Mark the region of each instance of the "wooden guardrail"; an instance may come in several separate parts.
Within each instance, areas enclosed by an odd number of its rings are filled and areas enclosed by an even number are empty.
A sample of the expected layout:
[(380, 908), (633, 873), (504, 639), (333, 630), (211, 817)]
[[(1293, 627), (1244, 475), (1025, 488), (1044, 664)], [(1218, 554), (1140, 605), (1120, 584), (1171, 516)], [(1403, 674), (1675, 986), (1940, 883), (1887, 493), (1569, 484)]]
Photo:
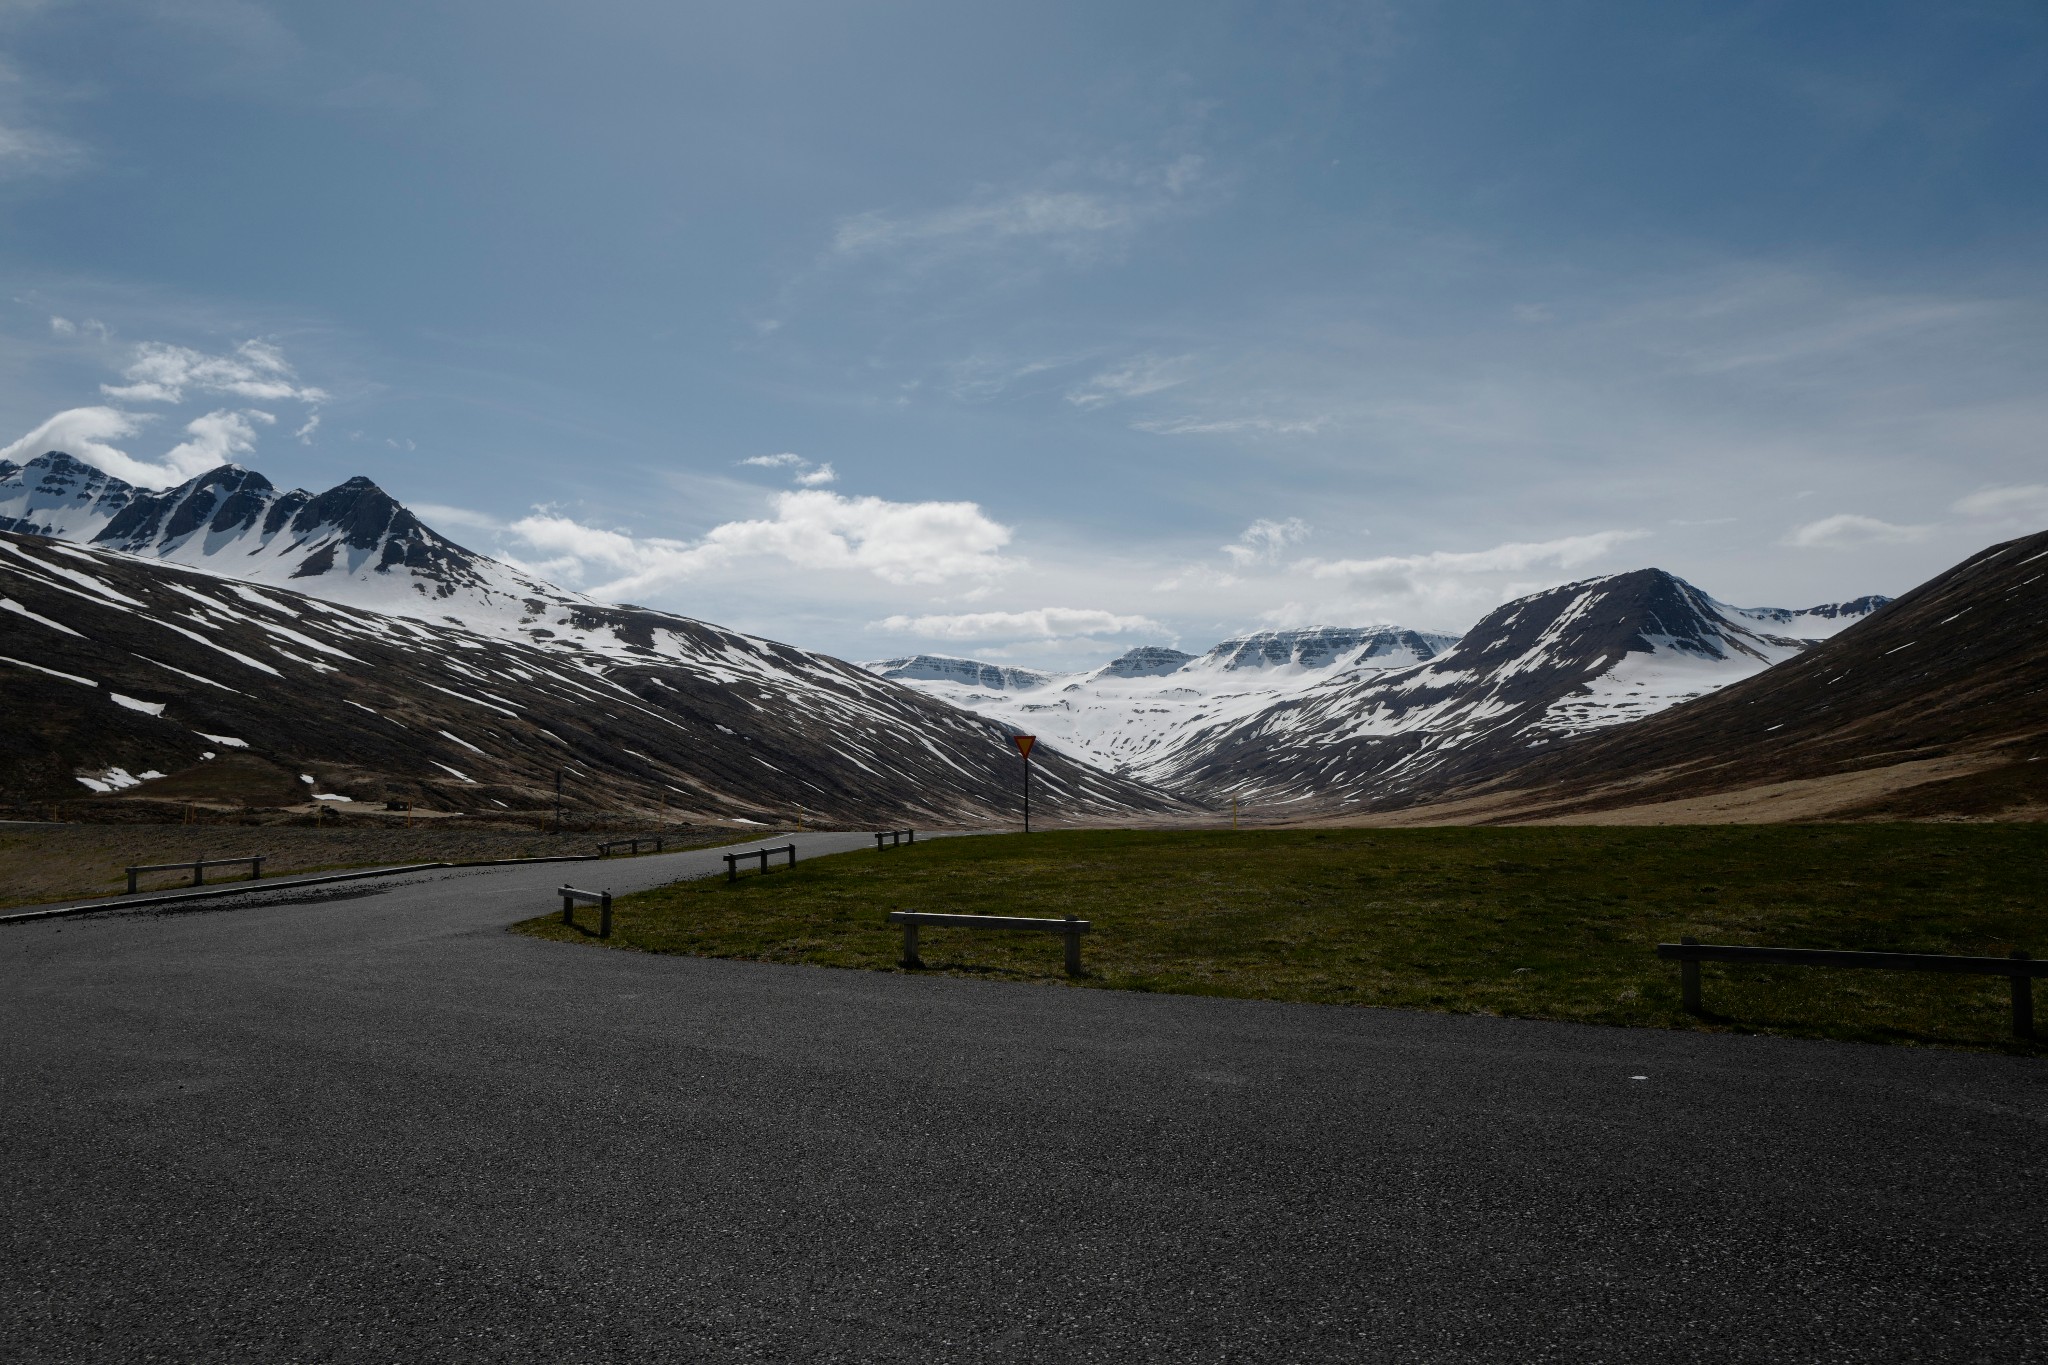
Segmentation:
[(611, 934), (613, 899), (611, 891), (595, 892), (575, 889), (565, 885), (559, 888), (558, 894), (562, 897), (562, 919), (564, 924), (574, 925), (574, 910), (577, 902), (594, 903), (600, 907), (600, 917), (599, 938), (607, 938)]
[(204, 885), (204, 869), (211, 867), (247, 864), (252, 866), (251, 879), (262, 879), (262, 867), (269, 855), (262, 856), (194, 860), (190, 861), (155, 865), (135, 865), (126, 868), (127, 894), (134, 894), (137, 890), (138, 874), (146, 872), (192, 870), (194, 887)]
[(739, 853), (722, 855), (727, 866), (729, 882), (738, 879), (737, 865), (740, 860), (758, 857), (762, 875), (769, 871), (769, 856), (775, 854), (786, 854), (788, 859), (787, 866), (792, 867), (796, 864), (796, 846), (792, 844), (775, 848), (766, 848)]
[(629, 847), (629, 851), (634, 854), (638, 853), (643, 843), (651, 844), (656, 853), (664, 851), (665, 836), (653, 835), (603, 841), (598, 844), (600, 857), (609, 857), (613, 849), (620, 847)]
[(1070, 977), (1083, 975), (1079, 936), (1092, 931), (1092, 922), (1069, 916), (1062, 919), (993, 916), (903, 911), (896, 910), (888, 913), (888, 922), (902, 925), (904, 932), (903, 966), (915, 969), (923, 966), (918, 950), (920, 926), (1059, 933), (1065, 938), (1065, 970)]
[(1656, 950), (1660, 959), (1680, 961), (1682, 1005), (1688, 1014), (1703, 1015), (1699, 964), (1704, 961), (2002, 976), (2010, 978), (2013, 1037), (2026, 1040), (2033, 1036), (2032, 980), (2048, 974), (2048, 960), (2035, 960), (2027, 952), (2015, 950), (2007, 957), (1801, 949), (1703, 944), (1688, 936), (1677, 943), (1660, 943)]
[(875, 832), (874, 836), (878, 850), (887, 847), (894, 847), (904, 843), (915, 844), (915, 833), (914, 829)]

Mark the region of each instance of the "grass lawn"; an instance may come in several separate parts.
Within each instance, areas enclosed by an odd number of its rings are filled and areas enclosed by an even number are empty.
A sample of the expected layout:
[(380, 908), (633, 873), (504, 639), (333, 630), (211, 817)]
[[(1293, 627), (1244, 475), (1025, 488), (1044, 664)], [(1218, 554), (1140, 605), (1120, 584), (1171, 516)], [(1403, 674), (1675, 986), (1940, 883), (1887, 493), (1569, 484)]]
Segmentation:
[[(1985, 1047), (2042, 1055), (2044, 1048), (2011, 1041), (2007, 979), (1807, 968), (1704, 966), (1706, 1022), (1680, 1011), (1678, 965), (1656, 960), (1652, 945), (1690, 934), (1710, 943), (2002, 955), (2016, 947), (2048, 956), (2048, 825), (1865, 824), (1831, 825), (1192, 832), (1080, 831), (949, 839), (825, 858), (762, 877), (688, 882), (618, 900), (611, 947), (884, 971), (900, 970), (901, 931), (883, 921), (887, 909), (1091, 919), (1082, 987), (1438, 1010), (1637, 1026), (1715, 1028), (1868, 1041)], [(1059, 936), (923, 928), (924, 970), (1018, 983), (1065, 984)], [(516, 927), (541, 938), (595, 943), (588, 931), (545, 916)], [(2048, 1023), (2048, 989), (2036, 985), (2037, 1009)]]

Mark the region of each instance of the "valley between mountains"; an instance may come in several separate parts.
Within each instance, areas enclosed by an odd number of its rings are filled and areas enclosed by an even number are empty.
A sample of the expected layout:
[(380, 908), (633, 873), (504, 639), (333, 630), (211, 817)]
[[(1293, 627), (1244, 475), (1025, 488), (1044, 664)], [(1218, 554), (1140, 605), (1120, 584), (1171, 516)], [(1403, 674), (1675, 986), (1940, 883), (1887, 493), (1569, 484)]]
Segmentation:
[[(1876, 595), (1800, 608), (1731, 606), (1663, 570), (1647, 568), (1554, 587), (1504, 604), (1457, 638), (1393, 624), (1252, 632), (1197, 654), (1150, 644), (1078, 674), (922, 654), (854, 664), (669, 613), (594, 601), (452, 542), (366, 479), (318, 493), (279, 490), (254, 471), (227, 465), (160, 493), (131, 486), (59, 451), (0, 470), (0, 799), (21, 810), (81, 797), (122, 806), (189, 800), (264, 810), (397, 803), (477, 815), (551, 810), (559, 779), (569, 805), (734, 825), (782, 823), (801, 812), (835, 823), (992, 824), (1015, 819), (1019, 771), (1010, 735), (1032, 733), (1036, 813), (1069, 822), (1181, 821), (1239, 807), (1260, 821), (1604, 819), (1625, 808), (1807, 775), (1891, 772), (1886, 799), (1925, 786), (1908, 815), (2030, 815), (2048, 806), (2039, 771), (2048, 597), (2031, 540), (1995, 547), (1893, 604)], [(1812, 818), (1871, 804), (1869, 783), (1802, 812)], [(1763, 818), (1739, 800), (1686, 818)]]

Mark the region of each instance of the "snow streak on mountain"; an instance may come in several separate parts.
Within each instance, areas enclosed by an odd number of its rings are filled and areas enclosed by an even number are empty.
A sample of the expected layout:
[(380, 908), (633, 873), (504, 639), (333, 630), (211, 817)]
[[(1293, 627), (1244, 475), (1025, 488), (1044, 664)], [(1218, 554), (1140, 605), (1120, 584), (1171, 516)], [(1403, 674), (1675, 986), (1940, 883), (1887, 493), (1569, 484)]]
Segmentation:
[(325, 598), (396, 614), (441, 619), (453, 617), (492, 632), (530, 631), (550, 607), (589, 608), (598, 605), (442, 537), (370, 480), (356, 477), (317, 495), (304, 490), (278, 491), (261, 473), (227, 464), (161, 493), (137, 488), (61, 452), (50, 452), (19, 466), (0, 464), (0, 529), (49, 536), (203, 569), (209, 573), (290, 587)]
[(1235, 794), (1262, 802), (1349, 806), (1372, 800), (1416, 800), (1470, 774), (1509, 765), (1569, 736), (1634, 720), (1755, 674), (1862, 620), (1887, 600), (1874, 596), (1802, 610), (1736, 608), (1718, 601), (1663, 570), (1647, 569), (1569, 584), (1508, 603), (1479, 622), (1452, 648), (1419, 666), (1374, 672), (1346, 669), (1248, 718), (1202, 727), (1179, 742), (1166, 761), (1143, 766), (1145, 777), (1212, 798)]
[[(741, 810), (761, 795), (822, 810), (990, 818), (1006, 804), (1006, 735), (1025, 730), (1043, 737), (1044, 772), (1078, 815), (1176, 808), (1168, 789), (1214, 803), (1234, 795), (1308, 811), (1420, 800), (1452, 783), (1508, 767), (1573, 736), (1638, 719), (1762, 671), (1864, 618), (1885, 600), (1871, 597), (1799, 610), (1731, 607), (1661, 570), (1645, 569), (1551, 589), (1502, 606), (1460, 639), (1388, 625), (1265, 631), (1225, 641), (1199, 656), (1160, 646), (1138, 647), (1094, 670), (1063, 674), (924, 654), (855, 666), (665, 613), (600, 604), (446, 540), (371, 482), (354, 478), (324, 493), (280, 492), (257, 472), (227, 465), (161, 493), (136, 488), (59, 452), (0, 466), (0, 530), (85, 544), (96, 552), (91, 573), (16, 546), (0, 562), (24, 587), (4, 604), (54, 657), (90, 635), (65, 614), (90, 601), (115, 652), (217, 687), (217, 680), (137, 623), (147, 622), (271, 672), (267, 700), (319, 713), (331, 765), (364, 736), (346, 708), (373, 678), (331, 662), (360, 656), (364, 632), (385, 642), (376, 671), (418, 716), (438, 715), (433, 694), (474, 698), (485, 681), (499, 703), (550, 673), (577, 688), (623, 688), (664, 713), (649, 733), (589, 739), (585, 762), (631, 778), (641, 798), (688, 789), (708, 795), (705, 809)], [(183, 754), (162, 729), (221, 700), (106, 657), (79, 658), (81, 676), (152, 708), (154, 767)], [(138, 772), (102, 740), (141, 724), (105, 711), (75, 715), (81, 730), (11, 759), (40, 784), (74, 781), (61, 755)], [(214, 578), (295, 590), (363, 613), (344, 629), (329, 608), (281, 607), (275, 594), (202, 586), (168, 566), (196, 567)], [(532, 803), (544, 768), (506, 758), (496, 801)], [(583, 704), (555, 687), (531, 701), (548, 731)], [(462, 755), (427, 741), (420, 760), (452, 773)], [(270, 729), (278, 762), (297, 762), (289, 725)], [(785, 736), (778, 761), (761, 747), (770, 732)], [(240, 642), (200, 639), (232, 624)], [(339, 691), (324, 680), (339, 669), (352, 681)], [(0, 683), (40, 660), (17, 658)], [(64, 584), (83, 575), (116, 591)], [(419, 763), (386, 770), (423, 780)], [(470, 737), (453, 721), (431, 732)]]
[(1098, 669), (1059, 675), (933, 656), (871, 662), (862, 666), (953, 704), (1037, 734), (1056, 747), (1114, 771), (1136, 774), (1167, 767), (1190, 734), (1230, 720), (1247, 718), (1338, 673), (1406, 667), (1431, 658), (1454, 642), (1452, 637), (1382, 625), (1357, 628), (1322, 627), (1263, 632), (1227, 640), (1199, 657), (1159, 646), (1137, 647)]
[[(445, 540), (368, 480), (353, 479), (323, 494), (280, 493), (259, 474), (227, 465), (160, 494), (136, 489), (61, 453), (0, 469), (0, 710), (30, 720), (0, 732), (0, 788), (17, 801), (129, 784), (108, 775), (192, 772), (226, 759), (329, 774), (322, 789), (358, 798), (418, 793), (453, 810), (538, 809), (552, 805), (554, 774), (566, 768), (589, 802), (695, 812), (709, 819), (784, 818), (800, 806), (828, 819), (952, 823), (1007, 818), (1016, 801), (1016, 759), (1004, 725), (938, 703), (845, 662), (665, 613), (593, 603)], [(1172, 798), (1048, 751), (1037, 766), (1046, 813), (1091, 816), (1176, 809)]]

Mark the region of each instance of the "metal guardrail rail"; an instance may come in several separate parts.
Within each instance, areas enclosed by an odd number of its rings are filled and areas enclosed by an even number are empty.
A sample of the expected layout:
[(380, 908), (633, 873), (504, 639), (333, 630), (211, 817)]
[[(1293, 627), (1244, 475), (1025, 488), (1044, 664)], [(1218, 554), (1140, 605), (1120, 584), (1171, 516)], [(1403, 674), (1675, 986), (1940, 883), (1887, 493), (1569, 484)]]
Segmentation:
[(204, 886), (204, 868), (248, 864), (252, 866), (251, 879), (261, 879), (263, 875), (262, 866), (269, 859), (269, 855), (212, 859), (201, 859), (154, 865), (135, 865), (126, 868), (127, 894), (136, 894), (138, 874), (157, 871), (179, 871), (190, 869), (193, 875), (192, 886)]
[(915, 829), (876, 832), (874, 836), (878, 850), (887, 847), (894, 847), (904, 843), (915, 844)]
[(562, 900), (562, 919), (564, 924), (573, 926), (575, 905), (579, 902), (597, 904), (600, 908), (600, 924), (598, 938), (608, 938), (611, 932), (612, 924), (613, 897), (611, 891), (595, 892), (577, 889), (564, 885), (557, 891)]
[(1065, 970), (1069, 976), (1083, 976), (1079, 936), (1092, 931), (1092, 922), (1069, 915), (1062, 919), (994, 916), (905, 911), (889, 911), (887, 922), (904, 926), (904, 948), (902, 966), (918, 969), (923, 966), (918, 950), (920, 926), (1059, 933), (1065, 938)]
[(765, 875), (769, 870), (769, 856), (777, 854), (787, 854), (787, 866), (794, 867), (797, 860), (796, 846), (792, 843), (784, 846), (751, 850), (746, 852), (722, 855), (727, 868), (728, 881), (738, 880), (737, 863), (743, 859), (759, 858), (760, 872)]
[(1659, 943), (1656, 950), (1659, 959), (1680, 961), (1682, 1005), (1688, 1014), (1703, 1015), (1699, 964), (1706, 961), (1755, 964), (1929, 972), (2009, 977), (2011, 984), (2013, 1037), (2026, 1040), (2034, 1037), (2032, 979), (2048, 975), (2048, 960), (2035, 959), (2025, 951), (2015, 950), (2006, 957), (1781, 948), (1760, 946), (1708, 945), (1688, 936), (1677, 943)]
[(609, 857), (613, 848), (628, 847), (632, 854), (638, 854), (643, 843), (651, 844), (657, 853), (664, 851), (665, 835), (642, 836), (603, 841), (598, 844), (600, 857)]

